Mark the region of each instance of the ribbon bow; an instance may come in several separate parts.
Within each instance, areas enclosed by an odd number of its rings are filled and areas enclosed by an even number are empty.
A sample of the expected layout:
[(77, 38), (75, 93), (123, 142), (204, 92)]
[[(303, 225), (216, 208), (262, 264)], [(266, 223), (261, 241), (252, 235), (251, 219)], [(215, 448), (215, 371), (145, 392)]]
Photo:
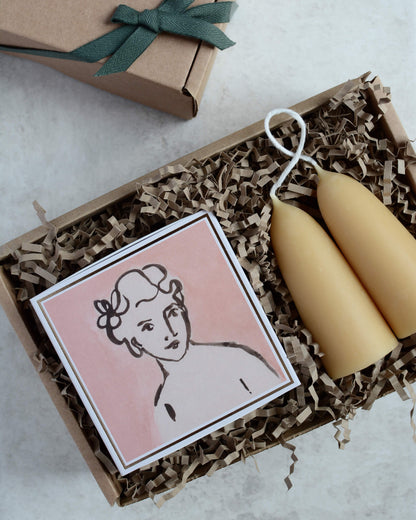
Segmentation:
[(224, 33), (213, 24), (229, 22), (235, 3), (231, 1), (211, 3), (189, 8), (194, 0), (164, 0), (157, 8), (150, 10), (138, 11), (126, 5), (120, 4), (115, 11), (111, 21), (123, 25), (104, 35), (68, 53), (62, 52), (4, 46), (0, 46), (0, 50), (29, 54), (94, 63), (107, 56), (111, 56), (94, 76), (101, 76), (126, 71), (131, 65), (147, 48), (161, 32), (166, 32), (198, 39), (209, 43), (222, 50), (235, 44)]

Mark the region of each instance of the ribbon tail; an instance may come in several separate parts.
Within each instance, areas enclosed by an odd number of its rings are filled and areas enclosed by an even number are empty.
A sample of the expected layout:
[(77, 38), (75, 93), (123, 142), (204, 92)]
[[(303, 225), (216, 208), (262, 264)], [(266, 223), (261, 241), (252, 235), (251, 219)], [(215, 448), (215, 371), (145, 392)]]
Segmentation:
[(190, 37), (202, 40), (213, 45), (221, 50), (223, 50), (236, 44), (226, 36), (219, 28), (204, 20), (203, 20), (185, 15), (177, 15), (174, 19), (168, 20), (161, 26), (162, 30), (176, 34)]
[(129, 38), (136, 28), (135, 27), (124, 25), (126, 26), (119, 27), (104, 35), (75, 49), (70, 53), (74, 58), (84, 60), (82, 61), (96, 62), (116, 52), (125, 41)]
[(78, 61), (91, 62), (97, 61), (97, 60), (85, 58), (81, 56), (76, 55), (75, 51), (71, 52), (63, 52), (50, 50), (31, 48), (25, 48), (9, 46), (0, 45), (0, 51), (26, 55), (30, 55), (50, 58), (59, 59)]
[(98, 77), (120, 72), (126, 71), (132, 64), (147, 48), (154, 40), (158, 34), (144, 27), (134, 27), (134, 31), (114, 53), (102, 67), (97, 72), (94, 76)]

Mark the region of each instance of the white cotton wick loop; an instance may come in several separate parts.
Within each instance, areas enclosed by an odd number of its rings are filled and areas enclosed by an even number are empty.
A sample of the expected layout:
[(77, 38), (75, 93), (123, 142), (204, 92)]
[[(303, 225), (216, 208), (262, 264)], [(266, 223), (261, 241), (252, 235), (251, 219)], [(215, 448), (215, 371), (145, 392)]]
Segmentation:
[[(264, 122), (266, 134), (274, 146), (282, 153), (292, 158), (279, 178), (270, 190), (270, 195), (273, 199), (277, 190), (283, 183), (293, 168), (298, 162), (301, 159), (309, 163), (314, 166), (318, 166), (316, 162), (313, 158), (302, 154), (306, 138), (306, 124), (300, 115), (296, 112), (290, 109), (276, 109), (269, 112), (266, 117)], [(295, 152), (290, 151), (281, 145), (272, 134), (270, 128), (270, 121), (272, 117), (279, 114), (285, 114), (289, 115), (298, 122), (301, 132), (299, 145)]]

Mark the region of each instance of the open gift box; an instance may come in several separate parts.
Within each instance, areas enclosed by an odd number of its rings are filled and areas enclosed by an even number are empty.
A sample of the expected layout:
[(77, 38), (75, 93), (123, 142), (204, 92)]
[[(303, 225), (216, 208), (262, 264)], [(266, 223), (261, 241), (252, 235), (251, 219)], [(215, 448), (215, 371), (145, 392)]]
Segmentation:
[[(125, 72), (119, 72), (99, 77), (93, 77), (107, 59), (102, 59), (97, 63), (91, 63), (19, 53), (17, 49), (9, 55), (24, 57), (56, 69), (72, 77), (94, 86), (132, 100), (189, 120), (196, 115), (216, 54), (216, 48), (200, 40), (181, 36), (165, 32), (158, 35), (145, 51), (128, 68)], [(114, 30), (118, 26), (111, 22), (111, 18), (119, 3), (110, 0), (57, 2), (42, 0), (28, 5), (24, 0), (14, 0), (9, 2), (2, 2), (0, 9), (0, 50), (7, 52), (7, 46), (17, 48), (51, 50), (68, 53)], [(133, 0), (128, 6), (139, 11), (155, 9), (161, 4), (160, 0)], [(211, 1), (195, 1), (191, 7), (197, 6)], [(223, 29), (224, 23), (218, 26)]]
[[(330, 379), (322, 366), (319, 348), (303, 325), (277, 268), (269, 239), (271, 207), (268, 191), (286, 161), (264, 135), (262, 120), (111, 192), (48, 223), (39, 207), (43, 225), (3, 246), (0, 251), (1, 273), (0, 299), (32, 362), (108, 501), (123, 505), (162, 493), (173, 494), (191, 479), (211, 474), (220, 468), (278, 444), (285, 444), (292, 438), (332, 421), (339, 429), (360, 408), (369, 409), (376, 399), (394, 390), (407, 399), (406, 387), (416, 379), (416, 335), (405, 338), (391, 354), (365, 370), (337, 381)], [(32, 312), (28, 299), (47, 287), (140, 237), (199, 209), (213, 211), (248, 277), (301, 382), (300, 386), (241, 419), (146, 467), (123, 477), (118, 474), (49, 341)], [(312, 155), (327, 169), (349, 172), (380, 197), (412, 234), (416, 236), (416, 173), (414, 152), (390, 102), (389, 93), (377, 78), (371, 81), (361, 77), (331, 89), (293, 107), (308, 122), (309, 134), (305, 152)], [(280, 196), (305, 209), (319, 220), (313, 175), (308, 167), (299, 165)], [(298, 128), (286, 115), (273, 118), (274, 133), (291, 147), (296, 147)]]

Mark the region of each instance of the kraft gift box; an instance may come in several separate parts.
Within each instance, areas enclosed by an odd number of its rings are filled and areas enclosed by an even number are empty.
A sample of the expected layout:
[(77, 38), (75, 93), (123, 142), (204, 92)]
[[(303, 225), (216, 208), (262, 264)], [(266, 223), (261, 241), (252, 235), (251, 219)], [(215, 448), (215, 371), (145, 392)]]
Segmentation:
[[(24, 57), (56, 69), (72, 77), (99, 88), (185, 119), (193, 118), (197, 113), (208, 78), (216, 56), (216, 49), (212, 46), (195, 39), (164, 33), (158, 35), (148, 48), (126, 71), (99, 77), (93, 77), (103, 63), (87, 63), (25, 54), (9, 53), (10, 55)], [(4, 0), (0, 6), (0, 45), (8, 46), (69, 52), (113, 30), (117, 26), (110, 20), (119, 3), (111, 0), (80, 0), (57, 2), (49, 0), (39, 0), (29, 3), (24, 0)], [(161, 0), (132, 0), (128, 6), (140, 11), (157, 8)], [(201, 1), (197, 0), (191, 7), (213, 0)], [(223, 30), (225, 24), (219, 24)]]
[[(50, 222), (39, 207), (42, 225), (3, 246), (0, 251), (1, 275), (0, 300), (39, 376), (108, 501), (124, 505), (163, 493), (163, 501), (171, 496), (189, 480), (211, 474), (225, 466), (242, 460), (247, 456), (280, 444), (287, 447), (290, 439), (330, 422), (341, 431), (338, 440), (341, 445), (348, 440), (348, 431), (341, 428), (357, 408), (370, 409), (375, 400), (394, 390), (404, 399), (408, 398), (406, 387), (416, 379), (416, 335), (404, 339), (389, 356), (363, 371), (334, 382), (330, 379), (322, 365), (318, 346), (303, 325), (277, 269), (269, 239), (271, 208), (268, 191), (287, 160), (273, 148), (264, 133), (262, 120), (112, 191)], [(59, 281), (136, 239), (199, 210), (212, 211), (216, 216), (243, 268), (301, 383), (299, 387), (193, 444), (123, 477), (117, 473), (74, 389), (68, 383), (67, 377), (43, 330), (30, 308), (29, 299)], [(305, 148), (327, 169), (349, 172), (375, 193), (396, 215), (412, 234), (416, 235), (416, 171), (413, 150), (392, 105), (389, 92), (376, 77), (370, 81), (364, 76), (332, 88), (292, 107), (308, 121), (310, 135)], [(308, 167), (298, 166), (281, 197), (305, 209), (318, 219), (313, 173)], [(297, 126), (285, 115), (272, 119), (273, 130), (290, 148), (296, 140)]]

